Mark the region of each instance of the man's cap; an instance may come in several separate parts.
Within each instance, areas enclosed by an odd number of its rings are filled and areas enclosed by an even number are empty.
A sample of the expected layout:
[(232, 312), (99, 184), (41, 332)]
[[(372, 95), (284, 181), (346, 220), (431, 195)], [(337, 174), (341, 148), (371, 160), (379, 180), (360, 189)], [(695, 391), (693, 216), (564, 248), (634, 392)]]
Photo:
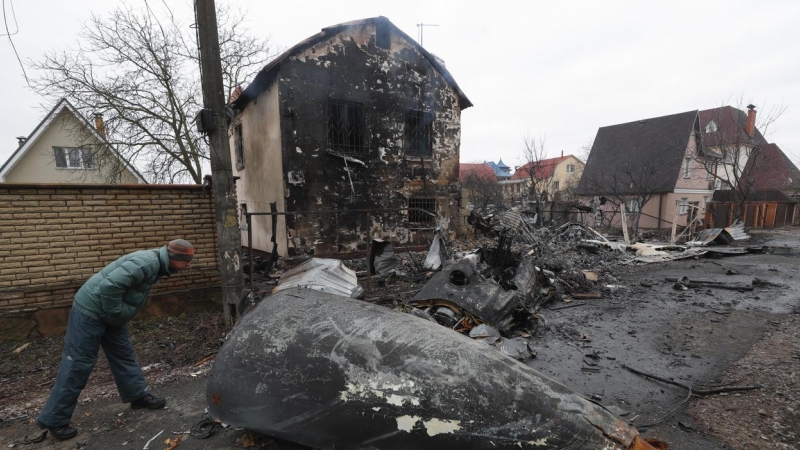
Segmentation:
[(192, 245), (189, 241), (182, 239), (176, 239), (169, 242), (167, 246), (168, 255), (170, 259), (180, 261), (192, 261), (194, 258), (194, 250)]

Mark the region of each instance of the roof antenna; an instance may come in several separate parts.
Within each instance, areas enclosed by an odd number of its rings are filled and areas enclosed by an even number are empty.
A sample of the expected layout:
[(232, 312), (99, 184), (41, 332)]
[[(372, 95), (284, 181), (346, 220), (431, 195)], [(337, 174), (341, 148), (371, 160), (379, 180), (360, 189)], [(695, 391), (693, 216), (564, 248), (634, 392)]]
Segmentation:
[(440, 25), (436, 24), (430, 24), (418, 23), (417, 25), (416, 23), (418, 30), (418, 40), (421, 47), (423, 44), (423, 35), (424, 27), (437, 27)]

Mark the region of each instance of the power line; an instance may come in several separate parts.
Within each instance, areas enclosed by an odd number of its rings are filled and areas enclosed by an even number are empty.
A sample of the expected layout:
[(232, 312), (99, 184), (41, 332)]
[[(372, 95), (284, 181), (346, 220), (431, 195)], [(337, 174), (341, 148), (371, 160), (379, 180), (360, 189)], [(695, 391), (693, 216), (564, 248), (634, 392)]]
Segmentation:
[(7, 16), (5, 8), (5, 0), (3, 0), (3, 15), (6, 33), (5, 36), (7, 36), (17, 59), (22, 70), (26, 82), (30, 87), (30, 82), (27, 76), (25, 69), (11, 36), (19, 32), (19, 28), (17, 23), (13, 6), (13, 0), (9, 0), (10, 2), (13, 18), (14, 16), (15, 25), (17, 29), (14, 33), (11, 33), (8, 26)]
[[(1, 36), (7, 36), (14, 35), (18, 34), (19, 30), (18, 24), (16, 18), (12, 0), (11, 2), (10, 0), (12, 15), (14, 19), (14, 23), (17, 30), (13, 33), (9, 33), (7, 22), (6, 25), (6, 29), (7, 33), (5, 34), (0, 35)], [(5, 6), (5, 0), (3, 0), (3, 4), (2, 6), (4, 18), (4, 22), (5, 20), (6, 15)]]

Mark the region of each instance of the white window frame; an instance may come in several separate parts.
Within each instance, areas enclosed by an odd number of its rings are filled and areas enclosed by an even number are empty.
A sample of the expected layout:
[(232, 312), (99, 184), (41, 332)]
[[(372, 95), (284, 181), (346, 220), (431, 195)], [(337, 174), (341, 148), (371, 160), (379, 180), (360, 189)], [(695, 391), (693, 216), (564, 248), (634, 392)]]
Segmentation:
[(240, 206), (240, 229), (244, 231), (247, 231), (248, 229), (246, 217), (247, 211), (247, 204), (245, 203), (241, 203)]
[(686, 215), (688, 210), (688, 198), (681, 198), (678, 204), (679, 204), (680, 209), (679, 210), (679, 215)]
[(575, 171), (575, 165), (573, 164), (568, 164), (566, 167), (566, 172), (569, 173), (574, 173)]
[[(92, 164), (92, 156), (91, 149), (86, 147), (69, 147), (53, 146), (53, 154), (57, 170), (94, 170), (95, 168), (94, 164)], [(58, 157), (55, 155), (60, 151), (62, 151), (64, 155), (65, 166), (58, 166)], [(77, 158), (72, 157), (77, 156)]]
[(559, 185), (560, 185), (559, 181), (553, 181), (552, 186), (554, 191), (560, 190), (559, 189)]
[(638, 199), (629, 199), (625, 201), (625, 204), (626, 212), (636, 213), (639, 212), (639, 203)]
[(690, 164), (691, 158), (686, 157), (684, 161), (684, 178), (686, 179), (690, 178)]

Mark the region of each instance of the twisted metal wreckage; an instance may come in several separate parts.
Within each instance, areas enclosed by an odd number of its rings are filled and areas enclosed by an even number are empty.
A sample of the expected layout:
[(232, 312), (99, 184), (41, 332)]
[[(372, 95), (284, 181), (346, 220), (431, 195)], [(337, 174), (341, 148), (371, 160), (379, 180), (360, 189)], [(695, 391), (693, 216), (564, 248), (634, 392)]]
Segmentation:
[(293, 287), (280, 288), (249, 311), (229, 334), (214, 363), (207, 389), (208, 413), (218, 421), (320, 449), (352, 448), (356, 449), (419, 448), (458, 449), (542, 448), (557, 449), (640, 449), (667, 448), (660, 443), (647, 441), (622, 419), (514, 358), (524, 359), (525, 345), (499, 335), (527, 325), (537, 308), (555, 295), (553, 274), (534, 266), (531, 256), (518, 257), (510, 254), (510, 242), (520, 234), (518, 226), (501, 226), (499, 247), (445, 266), (403, 308), (408, 314), (350, 298), (346, 289), (339, 295), (297, 283), (297, 273), (292, 273)]

